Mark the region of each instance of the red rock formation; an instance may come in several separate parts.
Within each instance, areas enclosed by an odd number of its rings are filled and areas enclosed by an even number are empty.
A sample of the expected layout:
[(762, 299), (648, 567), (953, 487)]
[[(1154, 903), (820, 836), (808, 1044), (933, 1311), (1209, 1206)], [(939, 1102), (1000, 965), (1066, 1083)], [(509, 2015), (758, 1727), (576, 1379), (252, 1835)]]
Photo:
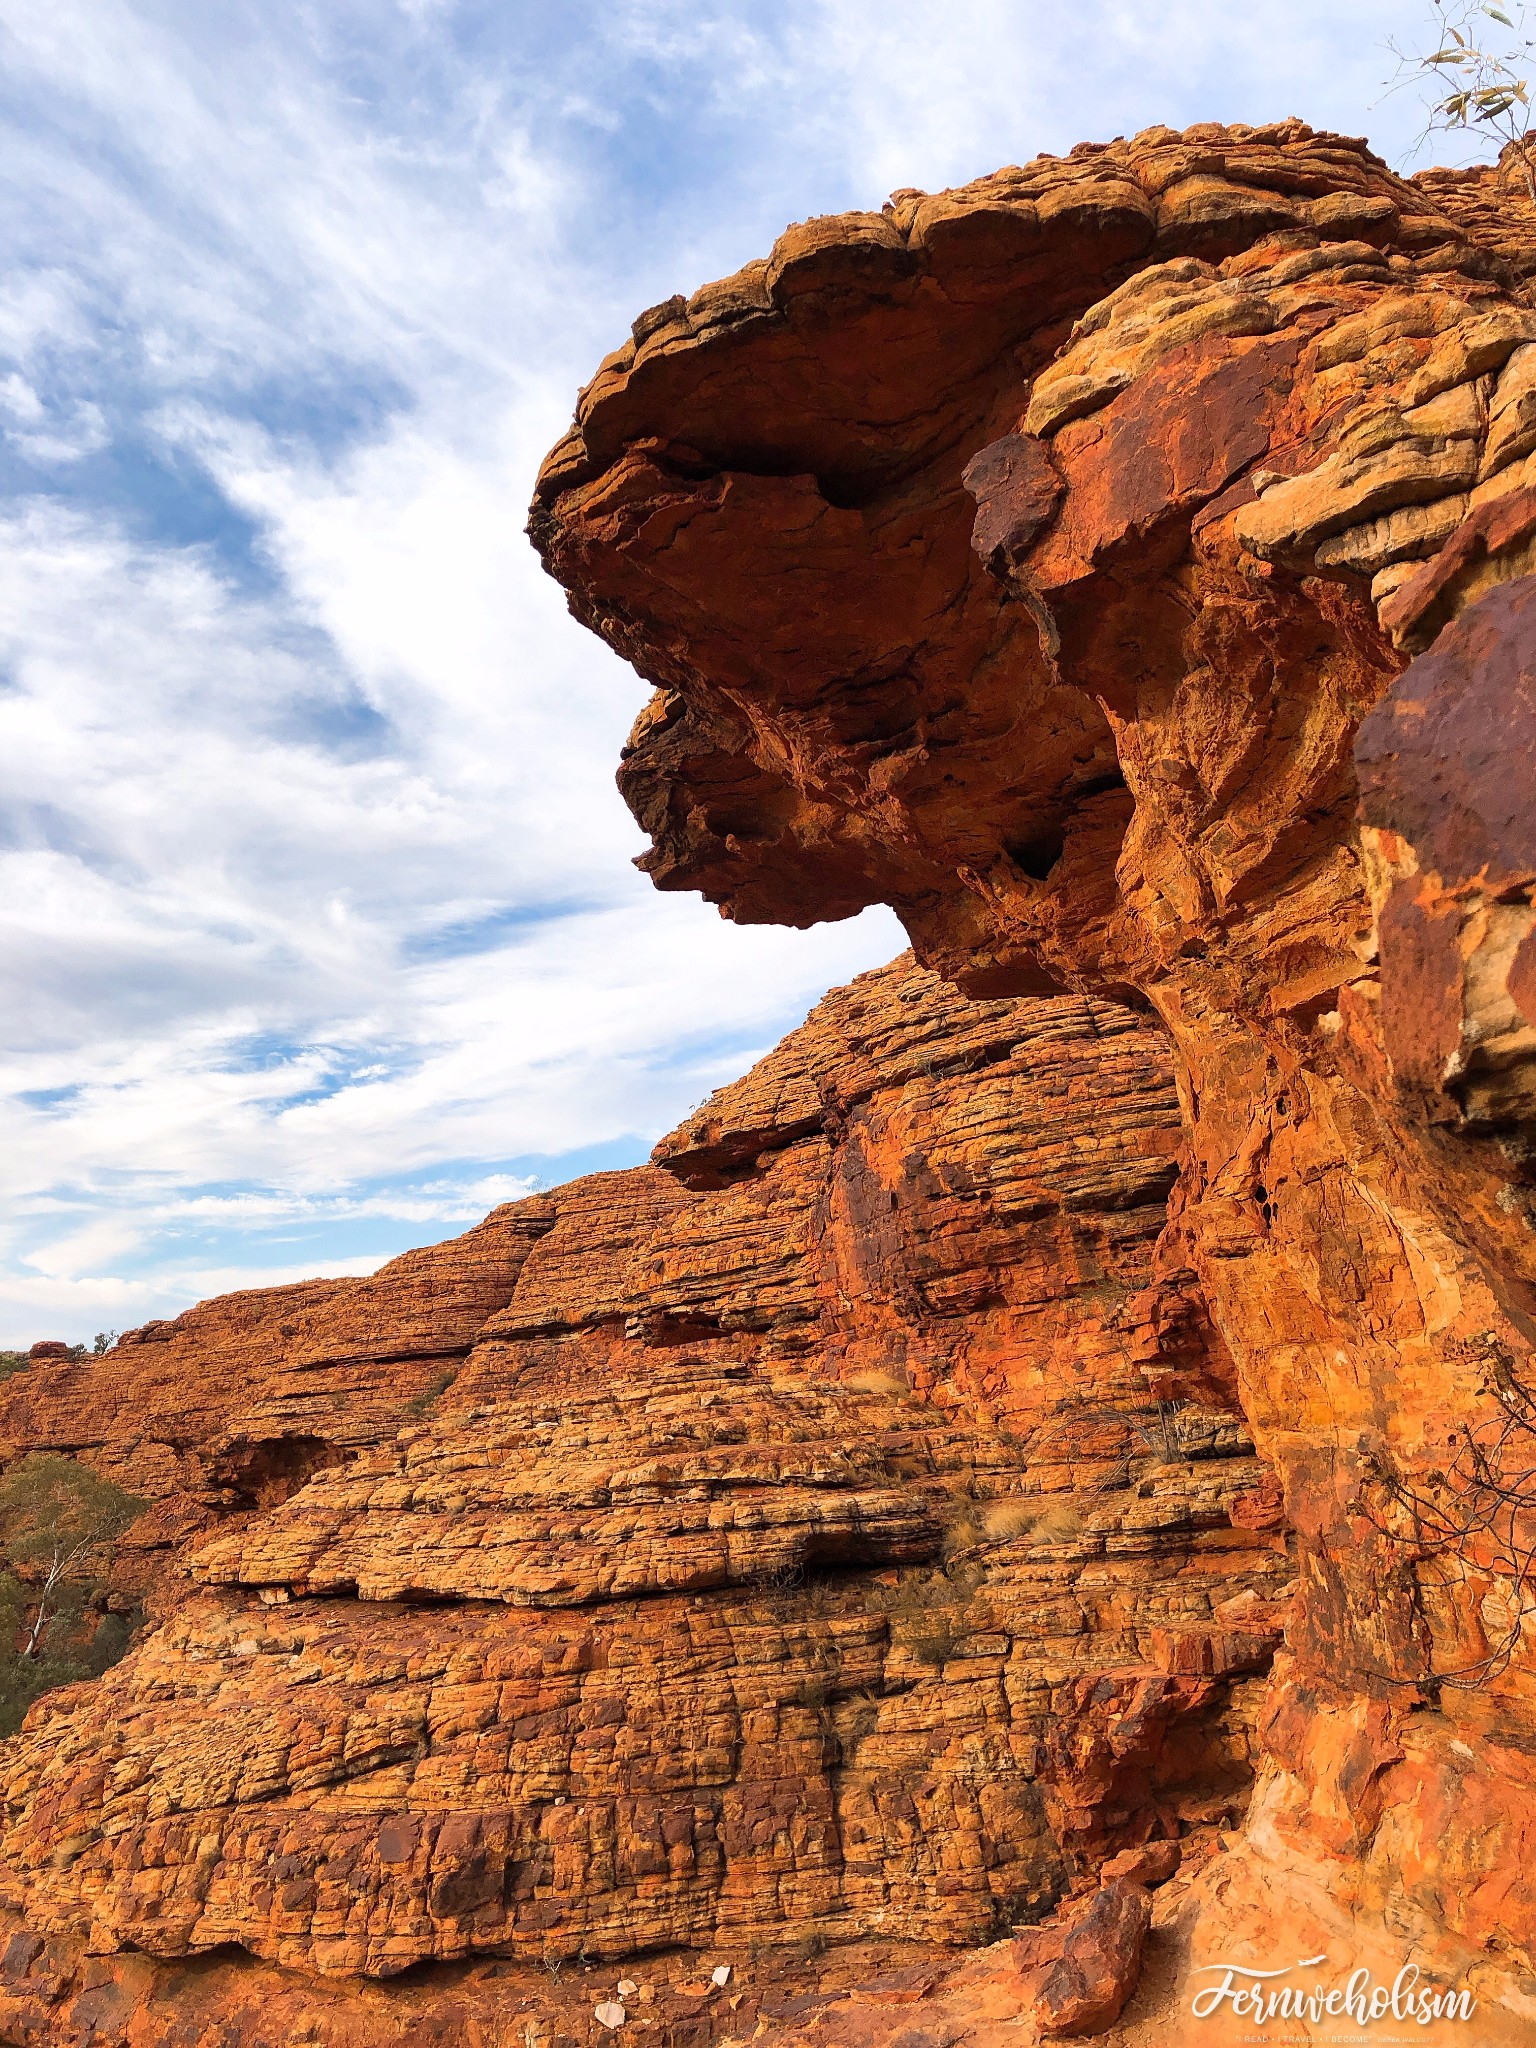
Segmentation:
[[(890, 901), (928, 964), (864, 978), (659, 1148), (656, 1165), (542, 1195), (374, 1277), (214, 1302), (87, 1363), (36, 1363), (0, 1389), (3, 1454), (68, 1448), (156, 1500), (128, 1565), (159, 1623), (105, 1681), (45, 1696), (1, 1758), (0, 2029), (26, 2042), (593, 2041), (609, 1999), (661, 2042), (750, 2037), (761, 2021), (830, 2048), (908, 2048), (1090, 2027), (1142, 2048), (1188, 2042), (1195, 1971), (1323, 1954), (1389, 1982), (1404, 1959), (1477, 1993), (1479, 2043), (1521, 2040), (1536, 2009), (1536, 1677), (1530, 1649), (1533, 957), (1528, 619), (1536, 452), (1536, 214), (1488, 176), (1393, 177), (1358, 144), (1287, 125), (1160, 131), (788, 232), (767, 263), (641, 317), (545, 469), (532, 530), (580, 614), (658, 685), (621, 770), (660, 887), (700, 888), (736, 917), (803, 923)], [(1289, 1595), (1288, 1514), (1302, 1571), (1285, 1650), (1267, 1676)], [(1200, 2039), (1252, 2030), (1224, 2010)]]
[(0, 1963), (0, 2026), (24, 2040), (227, 2040), (457, 2038), (521, 2041), (597, 2033), (581, 1959), (628, 1957), (703, 1950), (739, 1973), (707, 2008), (683, 1988), (696, 1964), (625, 1965), (657, 1990), (648, 2020), (679, 2041), (809, 2007), (915, 1951), (985, 1939), (1092, 1887), (1105, 1856), (1182, 1835), (1193, 1853), (1242, 1810), (1252, 1781), (1253, 1717), (1292, 1579), (1273, 1499), (1231, 1403), (1230, 1368), (1186, 1271), (1153, 1265), (1181, 1135), (1165, 1036), (1146, 1020), (1094, 998), (968, 1000), (907, 960), (830, 995), (801, 1030), (658, 1147), (655, 1166), (591, 1178), (501, 1209), (468, 1235), (355, 1280), (228, 1297), (133, 1335), (104, 1359), (34, 1366), (0, 1393), (7, 1453), (65, 1448), (156, 1497), (120, 1570), (153, 1590), (159, 1624), (103, 1682), (45, 1695), (1, 1758), (0, 1907), (16, 1932)]
[(450, 1383), (487, 1315), (507, 1304), (531, 1245), (555, 1220), (547, 1201), (508, 1205), (452, 1244), (408, 1253), (370, 1278), (316, 1281), (219, 1297), (177, 1317), (123, 1333), (109, 1359), (72, 1359), (66, 1346), (48, 1347), (46, 1359), (6, 1383), (0, 1406), (0, 1464), (33, 1449), (85, 1455), (104, 1473), (155, 1502), (154, 1511), (135, 1526), (118, 1561), (120, 1575), (135, 1592), (154, 1587), (179, 1546), (229, 1513), (274, 1505), (324, 1467), (339, 1464), (394, 1433)]
[[(1267, 1711), (1267, 1764), (1247, 1833), (1177, 1908), (1195, 1959), (1350, 1952), (1476, 1984), (1484, 2040), (1516, 2039), (1536, 2011), (1536, 1678), (1527, 1572), (1536, 1538), (1531, 1348), (1536, 1329), (1531, 1143), (1536, 1126), (1530, 667), (1536, 425), (1536, 211), (1495, 173), (1395, 178), (1361, 144), (1289, 124), (1162, 130), (787, 231), (766, 263), (648, 313), (599, 372), (542, 477), (531, 530), (579, 615), (656, 685), (620, 772), (659, 887), (700, 889), (734, 918), (802, 924), (888, 901), (928, 965), (980, 995), (1068, 988), (1150, 1004), (1172, 1036), (1189, 1144), (1159, 1257), (1196, 1275), (1302, 1546), (1302, 1595)], [(1145, 2038), (1184, 2040), (1183, 1990)]]
[(1139, 1977), (1142, 1953), (1150, 1918), (1150, 1902), (1145, 1888), (1129, 1879), (1117, 1876), (1101, 1886), (1085, 1913), (1073, 1923), (1026, 1934), (1012, 1942), (1014, 1960), (1023, 1977), (1023, 1992), (1045, 2035), (1074, 2037), (1101, 2034), (1118, 2018)]

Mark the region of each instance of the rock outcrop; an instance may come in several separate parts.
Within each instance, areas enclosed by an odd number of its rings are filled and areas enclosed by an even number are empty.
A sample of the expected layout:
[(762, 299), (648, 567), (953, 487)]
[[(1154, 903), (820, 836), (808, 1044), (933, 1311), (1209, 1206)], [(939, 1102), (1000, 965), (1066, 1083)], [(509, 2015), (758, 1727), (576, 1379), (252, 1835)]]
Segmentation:
[[(0, 2036), (49, 2041), (226, 2041), (458, 2039), (471, 2023), (493, 2042), (600, 2036), (589, 1983), (644, 1976), (659, 1996), (635, 2021), (679, 2041), (794, 2012), (912, 1956), (991, 1939), (1093, 1894), (1101, 1865), (1152, 1840), (1198, 1860), (1249, 1799), (1262, 1675), (1277, 1644), (1293, 1575), (1274, 1487), (1235, 1411), (1230, 1365), (1187, 1269), (1156, 1256), (1183, 1137), (1165, 1033), (1150, 1020), (1093, 997), (965, 999), (907, 958), (828, 997), (804, 1027), (657, 1147), (656, 1163), (508, 1204), (465, 1236), (356, 1279), (223, 1298), (128, 1336), (103, 1359), (36, 1364), (0, 1394), (6, 1452), (67, 1451), (154, 1497), (115, 1566), (157, 1621), (105, 1680), (45, 1695), (1, 1758), (0, 1905), (15, 1933), (0, 1962)], [(687, 1992), (700, 1952), (736, 1972), (727, 1996)]]
[[(1467, 1990), (1478, 2017), (1415, 2030), (1427, 2041), (1527, 2039), (1536, 2011), (1536, 1401), (1536, 942), (1531, 629), (1536, 553), (1536, 211), (1497, 173), (1395, 178), (1359, 143), (1289, 124), (1159, 131), (789, 230), (765, 262), (641, 316), (542, 473), (531, 531), (578, 613), (656, 685), (620, 769), (659, 887), (701, 890), (733, 917), (801, 924), (892, 903), (918, 956), (854, 984), (660, 1146), (651, 1166), (539, 1195), (374, 1276), (211, 1302), (92, 1361), (35, 1364), (0, 1388), (0, 1455), (66, 1450), (154, 1500), (117, 1564), (153, 1625), (105, 1680), (45, 1695), (0, 1757), (0, 2034), (30, 2043), (591, 2043), (621, 2024), (677, 2046), (772, 2033), (810, 2048), (989, 2048), (1090, 2032), (1135, 2048), (1193, 2040), (1192, 1985), (1310, 1959)], [(1247, 2036), (1254, 2015), (1225, 2004), (1197, 2037)]]
[(1179, 1908), (1194, 1964), (1330, 1953), (1475, 1988), (1483, 2040), (1515, 2039), (1536, 2017), (1536, 1651), (1533, 1639), (1536, 1036), (1531, 627), (1536, 556), (1536, 209), (1500, 171), (1394, 176), (1361, 144), (1289, 122), (1262, 129), (1159, 130), (786, 231), (765, 263), (648, 312), (599, 371), (542, 476), (531, 531), (577, 613), (655, 685), (620, 771), (658, 887), (700, 890), (733, 918), (803, 924), (881, 900), (897, 908), (925, 965), (984, 997), (1069, 990), (1151, 1006), (1170, 1032), (1189, 1141), (1158, 1258), (1191, 1271), (1234, 1365), (1241, 1410), (1278, 1473), (1299, 1546), (1300, 1596), (1265, 1709), (1266, 1762), (1246, 1831)]

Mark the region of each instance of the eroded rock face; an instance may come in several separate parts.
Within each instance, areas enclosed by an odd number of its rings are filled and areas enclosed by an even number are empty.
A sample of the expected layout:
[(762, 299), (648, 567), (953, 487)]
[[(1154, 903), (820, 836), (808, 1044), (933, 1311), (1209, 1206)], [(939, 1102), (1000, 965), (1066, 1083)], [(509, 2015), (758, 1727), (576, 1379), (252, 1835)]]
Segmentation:
[[(1535, 1330), (1531, 709), (1536, 433), (1536, 212), (1495, 172), (1395, 178), (1361, 144), (1291, 124), (1159, 131), (787, 231), (766, 263), (646, 316), (582, 396), (575, 429), (546, 463), (530, 530), (578, 613), (656, 685), (620, 770), (659, 887), (700, 889), (733, 918), (802, 924), (888, 901), (929, 967), (981, 995), (1072, 989), (1150, 1004), (1171, 1033), (1190, 1140), (1159, 1258), (1193, 1272), (1235, 1366), (1242, 1409), (1279, 1473), (1301, 1547), (1302, 1593), (1268, 1711), (1269, 1762), (1247, 1839), (1208, 1881), (1194, 1955), (1374, 1938), (1451, 1978), (1472, 1971), (1494, 2030), (1528, 2023), (1535, 1959), (1536, 1689), (1526, 1577), (1533, 1436), (1519, 1419)], [(1499, 1447), (1494, 1501), (1468, 1444)]]
[[(1152, 1021), (1094, 997), (967, 999), (907, 958), (828, 997), (802, 1029), (657, 1147), (656, 1163), (509, 1204), (460, 1240), (397, 1260), (374, 1277), (209, 1302), (89, 1363), (36, 1367), (5, 1386), (0, 1421), (10, 1452), (67, 1447), (156, 1496), (148, 1531), (119, 1568), (153, 1587), (159, 1623), (103, 1682), (46, 1695), (1, 1757), (0, 1905), (16, 1932), (0, 1974), (0, 2023), (25, 2039), (171, 2040), (215, 2012), (233, 2040), (438, 2038), (565, 2039), (595, 2026), (565, 1968), (677, 1948), (730, 1961), (752, 2022), (776, 1984), (862, 1981), (873, 1967), (807, 1962), (807, 1940), (891, 1960), (989, 1939), (1094, 1889), (1105, 1858), (1180, 1839), (1195, 1858), (1249, 1798), (1260, 1696), (1293, 1581), (1275, 1488), (1234, 1407), (1230, 1364), (1187, 1268), (1156, 1254), (1183, 1139), (1166, 1035)], [(327, 1984), (389, 1981), (423, 1963), (438, 1973), (340, 2007)], [(700, 2038), (663, 1997), (660, 2039)], [(703, 2029), (732, 2032), (743, 2009), (718, 1998)], [(1078, 1944), (1093, 1998), (1106, 1968)], [(241, 1975), (211, 1951), (262, 1960)]]

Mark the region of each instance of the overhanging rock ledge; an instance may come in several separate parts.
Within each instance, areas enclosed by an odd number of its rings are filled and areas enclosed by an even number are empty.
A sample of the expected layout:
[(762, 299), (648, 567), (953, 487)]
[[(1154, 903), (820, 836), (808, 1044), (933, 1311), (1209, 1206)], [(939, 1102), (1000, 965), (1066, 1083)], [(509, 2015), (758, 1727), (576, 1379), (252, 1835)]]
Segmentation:
[(1152, 1009), (1171, 1035), (1189, 1143), (1162, 1247), (1198, 1277), (1257, 1443), (1279, 1473), (1299, 1549), (1300, 1592), (1265, 1708), (1266, 1763), (1246, 1828), (1180, 1911), (1184, 1959), (1347, 1952), (1390, 1980), (1402, 1959), (1479, 1990), (1481, 2039), (1516, 2039), (1536, 2014), (1536, 1661), (1525, 1576), (1535, 1544), (1525, 1401), (1536, 1321), (1532, 1164), (1536, 1127), (1536, 640), (1536, 310), (1536, 212), (1501, 170), (1395, 177), (1362, 143), (1289, 123), (1159, 130), (786, 231), (765, 263), (649, 313), (599, 371), (541, 477), (530, 531), (577, 613), (655, 685), (619, 771), (658, 887), (700, 890), (733, 918), (803, 924), (880, 900), (896, 907), (924, 964), (978, 995), (1071, 989)]

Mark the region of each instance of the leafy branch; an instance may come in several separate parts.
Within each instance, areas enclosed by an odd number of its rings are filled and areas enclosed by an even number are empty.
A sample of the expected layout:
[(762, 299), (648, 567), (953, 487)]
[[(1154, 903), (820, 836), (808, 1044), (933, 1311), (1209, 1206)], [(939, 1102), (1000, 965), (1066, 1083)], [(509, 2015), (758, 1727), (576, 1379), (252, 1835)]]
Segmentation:
[(1512, 12), (1487, 0), (1433, 0), (1438, 27), (1437, 46), (1431, 53), (1406, 52), (1393, 41), (1388, 44), (1400, 67), (1393, 89), (1414, 81), (1427, 89), (1428, 120), (1419, 140), (1433, 133), (1461, 131), (1497, 137), (1501, 143), (1501, 161), (1519, 174), (1529, 197), (1536, 203), (1536, 145), (1532, 136), (1532, 111), (1526, 75), (1536, 45), (1526, 34), (1528, 10), (1522, 0), (1507, 0)]
[(76, 1461), (56, 1454), (31, 1454), (0, 1476), (0, 1542), (12, 1562), (32, 1566), (37, 1575), (33, 1593), (35, 1611), (18, 1654), (29, 1661), (39, 1658), (58, 1607), (62, 1587), (77, 1576), (93, 1553), (108, 1551), (146, 1505)]

